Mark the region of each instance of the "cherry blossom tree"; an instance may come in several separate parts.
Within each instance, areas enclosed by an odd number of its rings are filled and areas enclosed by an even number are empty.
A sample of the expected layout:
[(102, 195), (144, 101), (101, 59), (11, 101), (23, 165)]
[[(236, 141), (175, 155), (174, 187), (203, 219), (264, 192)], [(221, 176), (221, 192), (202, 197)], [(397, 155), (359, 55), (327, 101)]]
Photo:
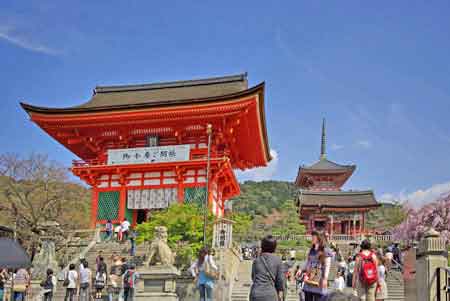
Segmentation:
[(407, 216), (406, 220), (394, 229), (394, 239), (405, 241), (408, 240), (419, 240), (428, 228), (432, 227), (436, 230), (441, 233), (442, 237), (448, 242), (450, 241), (450, 193), (449, 193), (428, 204), (427, 204), (422, 207), (417, 209), (412, 207), (405, 203), (405, 205), (407, 212)]

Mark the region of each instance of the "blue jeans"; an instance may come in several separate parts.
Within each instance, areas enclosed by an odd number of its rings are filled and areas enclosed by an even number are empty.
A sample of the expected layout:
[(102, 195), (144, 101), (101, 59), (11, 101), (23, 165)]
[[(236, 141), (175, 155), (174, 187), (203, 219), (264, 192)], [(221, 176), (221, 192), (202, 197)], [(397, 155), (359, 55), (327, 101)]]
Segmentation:
[(200, 301), (212, 301), (213, 299), (213, 289), (210, 287), (204, 284), (199, 284), (200, 296)]
[(25, 299), (25, 292), (14, 292), (14, 300), (17, 301), (24, 301)]
[(4, 295), (4, 289), (2, 288), (0, 288), (0, 301), (3, 301)]
[(130, 240), (131, 246), (130, 250), (130, 254), (131, 256), (135, 256), (136, 250), (135, 244), (136, 246), (136, 244), (134, 240)]

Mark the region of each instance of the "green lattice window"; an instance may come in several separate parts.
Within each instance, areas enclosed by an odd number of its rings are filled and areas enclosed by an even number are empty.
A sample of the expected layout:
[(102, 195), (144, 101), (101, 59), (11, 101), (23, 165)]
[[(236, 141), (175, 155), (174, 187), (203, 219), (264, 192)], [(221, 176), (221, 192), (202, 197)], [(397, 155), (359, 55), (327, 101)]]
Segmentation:
[(120, 195), (119, 191), (110, 191), (106, 192), (99, 192), (98, 201), (97, 220), (107, 220), (109, 219), (114, 220), (118, 218), (119, 206), (119, 201)]
[(126, 207), (125, 210), (125, 217), (130, 223), (133, 219), (133, 209), (130, 209)]
[(204, 204), (206, 196), (206, 187), (189, 187), (184, 189), (184, 202), (187, 203), (193, 203), (198, 204), (200, 207)]

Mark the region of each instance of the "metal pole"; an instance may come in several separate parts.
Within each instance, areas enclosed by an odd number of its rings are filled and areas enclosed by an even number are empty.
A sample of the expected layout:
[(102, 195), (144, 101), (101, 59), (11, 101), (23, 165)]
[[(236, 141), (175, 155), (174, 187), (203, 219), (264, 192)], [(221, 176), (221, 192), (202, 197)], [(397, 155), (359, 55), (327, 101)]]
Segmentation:
[(211, 146), (212, 126), (211, 124), (207, 124), (208, 145), (207, 156), (207, 160), (206, 181), (206, 195), (204, 205), (204, 214), (203, 235), (203, 243), (205, 247), (207, 244), (207, 234), (206, 236), (207, 228), (208, 205), (209, 197), (209, 186), (210, 168)]

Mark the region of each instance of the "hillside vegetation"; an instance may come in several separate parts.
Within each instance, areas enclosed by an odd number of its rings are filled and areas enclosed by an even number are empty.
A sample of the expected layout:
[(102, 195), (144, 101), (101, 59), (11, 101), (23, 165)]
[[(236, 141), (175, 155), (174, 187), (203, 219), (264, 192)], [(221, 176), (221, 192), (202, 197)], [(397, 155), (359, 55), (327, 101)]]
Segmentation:
[(254, 216), (267, 216), (272, 213), (273, 210), (279, 210), (284, 202), (287, 200), (294, 200), (295, 196), (295, 187), (293, 183), (284, 181), (263, 181), (261, 182), (247, 181), (240, 184), (241, 190), (241, 195), (233, 199), (233, 211), (244, 213)]

